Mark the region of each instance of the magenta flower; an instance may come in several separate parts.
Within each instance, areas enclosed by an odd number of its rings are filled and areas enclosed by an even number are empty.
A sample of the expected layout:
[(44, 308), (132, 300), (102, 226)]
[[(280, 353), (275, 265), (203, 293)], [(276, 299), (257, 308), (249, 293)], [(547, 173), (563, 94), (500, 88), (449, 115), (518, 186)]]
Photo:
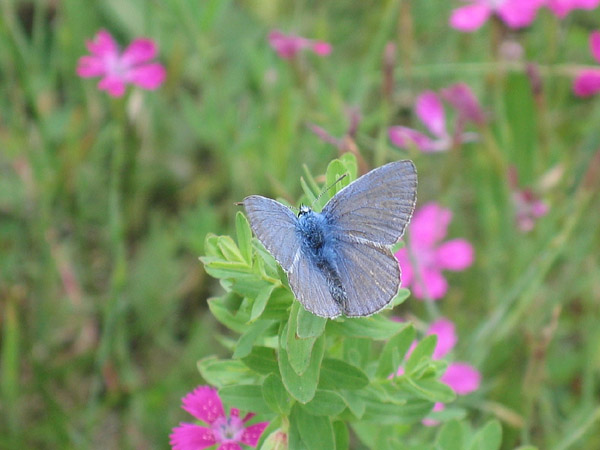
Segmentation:
[(547, 5), (550, 10), (557, 16), (562, 19), (573, 9), (582, 9), (591, 10), (595, 8), (600, 4), (600, 0), (547, 0)]
[(389, 127), (388, 134), (393, 144), (401, 148), (409, 148), (412, 144), (424, 152), (437, 152), (446, 151), (458, 144), (475, 140), (478, 136), (474, 133), (464, 133), (463, 129), (466, 122), (471, 121), (481, 124), (484, 120), (484, 115), (475, 96), (466, 84), (459, 83), (442, 90), (442, 95), (458, 112), (455, 129), (453, 136), (447, 131), (445, 113), (441, 100), (434, 91), (426, 91), (417, 98), (415, 105), (415, 113), (435, 138), (432, 138), (414, 129), (402, 126)]
[[(468, 364), (459, 362), (451, 362), (440, 380), (454, 390), (459, 395), (466, 395), (478, 389), (481, 381), (481, 376), (478, 370)], [(435, 360), (441, 359), (447, 355), (455, 346), (457, 339), (454, 323), (447, 319), (442, 318), (430, 325), (426, 335), (437, 335), (437, 343), (431, 358)], [(428, 426), (437, 425), (437, 421), (430, 419), (424, 419), (423, 424)], [(434, 405), (433, 411), (440, 411), (444, 409), (445, 405), (439, 402)], [(418, 343), (415, 340), (404, 358), (408, 358)], [(404, 367), (399, 367), (396, 376), (404, 375)]]
[(455, 9), (450, 18), (450, 26), (461, 31), (470, 32), (477, 30), (487, 21), (492, 14), (496, 14), (509, 28), (520, 28), (530, 25), (536, 17), (537, 11), (547, 0), (467, 0), (472, 4)]
[(330, 43), (312, 40), (295, 35), (286, 35), (278, 30), (273, 30), (268, 34), (268, 39), (271, 46), (282, 59), (292, 59), (302, 50), (309, 49), (319, 56), (326, 56), (330, 54), (332, 50)]
[(529, 232), (534, 228), (536, 220), (544, 216), (548, 213), (549, 209), (548, 205), (544, 202), (534, 193), (532, 189), (528, 188), (523, 189), (519, 188), (518, 173), (516, 167), (510, 167), (508, 174), (508, 182), (512, 192), (512, 197), (515, 210), (515, 220), (518, 229), (523, 232)]
[(198, 419), (209, 425), (208, 427), (189, 423), (182, 423), (174, 429), (170, 437), (170, 444), (174, 450), (201, 450), (219, 443), (217, 450), (241, 450), (241, 443), (252, 447), (256, 446), (264, 429), (268, 426), (268, 422), (262, 422), (246, 427), (245, 423), (253, 417), (253, 413), (247, 414), (243, 419), (239, 419), (239, 410), (232, 407), (229, 419), (225, 414), (223, 406), (216, 390), (208, 386), (200, 386), (182, 398), (182, 408)]
[(442, 298), (448, 290), (447, 280), (442, 276), (442, 270), (462, 271), (473, 263), (474, 257), (474, 251), (472, 245), (464, 239), (456, 239), (441, 243), (447, 232), (447, 228), (452, 218), (452, 212), (434, 203), (428, 203), (416, 211), (408, 230), (405, 247), (400, 249), (396, 254), (401, 268), (403, 286), (412, 288), (413, 293), (418, 299), (428, 298), (435, 300)]
[[(587, 69), (580, 72), (576, 78), (573, 87), (574, 92), (577, 96), (586, 97), (596, 94), (600, 89), (600, 69)], [(593, 31), (589, 38), (590, 51), (597, 62), (600, 62), (600, 31)]]
[(78, 62), (77, 74), (83, 78), (102, 77), (97, 87), (101, 90), (106, 90), (111, 96), (119, 97), (124, 94), (126, 84), (133, 84), (148, 90), (154, 90), (162, 84), (166, 76), (166, 71), (160, 63), (148, 63), (157, 55), (157, 48), (153, 40), (143, 38), (134, 40), (121, 54), (117, 44), (111, 35), (106, 30), (100, 30), (92, 41), (85, 42), (91, 55), (81, 57)]

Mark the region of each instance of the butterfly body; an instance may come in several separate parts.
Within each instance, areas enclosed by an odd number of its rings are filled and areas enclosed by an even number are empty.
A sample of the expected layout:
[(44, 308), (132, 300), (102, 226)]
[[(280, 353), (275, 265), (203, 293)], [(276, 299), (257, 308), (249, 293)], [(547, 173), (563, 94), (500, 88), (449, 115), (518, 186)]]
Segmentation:
[(343, 314), (352, 317), (362, 317), (376, 313), (388, 305), (397, 293), (400, 286), (400, 271), (398, 263), (390, 248), (402, 235), (412, 215), (416, 201), (416, 170), (412, 161), (397, 161), (373, 170), (342, 189), (326, 204), (321, 212), (316, 212), (305, 206), (301, 207), (297, 217), (289, 208), (274, 200), (256, 195), (245, 198), (243, 203), (252, 229), (257, 237), (278, 262), (287, 275), (290, 287), (295, 296), (307, 310), (321, 317), (334, 318)]
[(338, 255), (336, 251), (336, 246), (337, 240), (334, 233), (333, 226), (328, 218), (325, 214), (315, 212), (306, 207), (301, 207), (296, 228), (301, 243), (300, 250), (303, 254), (303, 256), (311, 260), (314, 265), (324, 276), (327, 283), (328, 289), (332, 297), (338, 304), (343, 305), (347, 298), (337, 266)]

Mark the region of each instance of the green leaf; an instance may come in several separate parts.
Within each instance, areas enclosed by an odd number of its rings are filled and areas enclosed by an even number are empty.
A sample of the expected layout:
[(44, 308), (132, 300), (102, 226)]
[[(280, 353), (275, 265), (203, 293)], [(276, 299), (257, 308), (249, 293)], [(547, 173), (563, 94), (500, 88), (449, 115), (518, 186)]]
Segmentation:
[(346, 408), (346, 404), (343, 398), (338, 394), (336, 392), (318, 389), (315, 394), (314, 398), (309, 402), (302, 406), (310, 415), (335, 416), (341, 413)]
[(230, 236), (219, 236), (217, 243), (220, 250), (227, 261), (239, 262), (245, 264), (245, 260), (236, 244)]
[(282, 378), (283, 383), (289, 393), (297, 400), (302, 403), (306, 403), (314, 397), (319, 379), (319, 371), (324, 352), (325, 342), (324, 336), (322, 336), (315, 341), (308, 367), (302, 376), (299, 376), (290, 365), (287, 351), (281, 348), (279, 350), (279, 368)]
[(302, 375), (307, 369), (311, 359), (311, 354), (316, 338), (311, 338), (301, 339), (296, 335), (298, 313), (302, 308), (299, 302), (294, 302), (291, 309), (288, 323), (287, 325), (286, 342), (285, 346), (291, 367), (298, 375)]
[(358, 171), (358, 167), (357, 160), (354, 154), (348, 152), (341, 155), (339, 159), (345, 167), (349, 175), (349, 179), (347, 184), (349, 184), (357, 178)]
[(224, 403), (226, 404), (248, 412), (263, 413), (270, 413), (271, 409), (263, 397), (261, 386), (247, 384), (249, 385), (237, 385), (227, 386), (219, 389), (219, 394)]
[(405, 377), (404, 380), (410, 392), (414, 393), (416, 397), (435, 402), (447, 403), (453, 401), (456, 397), (455, 392), (447, 385), (441, 382), (431, 378), (414, 380), (409, 377)]
[[(283, 431), (279, 428), (275, 428), (274, 431), (269, 430), (270, 424), (263, 433), (263, 435), (266, 435), (262, 444), (259, 448), (261, 450), (288, 450), (288, 434)], [(261, 438), (262, 441), (262, 435)]]
[(199, 360), (197, 364), (198, 369), (202, 377), (210, 384), (219, 388), (227, 385), (236, 384), (242, 384), (254, 382), (258, 378), (241, 361), (231, 360), (220, 360), (213, 356)]
[(280, 287), (273, 290), (261, 317), (264, 319), (281, 320), (287, 320), (289, 314), (289, 310), (294, 301), (294, 297), (290, 290), (286, 288)]
[(352, 413), (357, 419), (361, 419), (366, 409), (366, 404), (362, 399), (355, 391), (343, 390), (339, 390), (338, 392), (341, 396), (349, 409)]
[(365, 373), (359, 368), (339, 359), (327, 358), (323, 360), (320, 375), (320, 380), (319, 387), (325, 389), (339, 390), (340, 389), (355, 390), (360, 389), (368, 385), (369, 379)]
[(304, 178), (301, 178), (300, 181), (302, 189), (305, 194), (310, 205), (314, 204), (315, 201), (317, 197), (316, 196), (311, 190)]
[(335, 444), (333, 427), (329, 418), (321, 416), (315, 416), (308, 413), (296, 403), (293, 408), (289, 421), (294, 423), (298, 430), (302, 441), (309, 449), (335, 449)]
[(384, 346), (381, 353), (376, 374), (379, 377), (386, 377), (391, 374), (395, 374), (402, 363), (404, 359), (404, 357), (415, 337), (415, 331), (412, 324), (406, 324), (404, 328), (390, 339)]
[(436, 441), (436, 450), (463, 450), (464, 446), (464, 433), (463, 428), (459, 422), (455, 420), (452, 420), (443, 425), (441, 429), (439, 430)]
[(238, 244), (239, 249), (242, 256), (245, 261), (251, 266), (252, 260), (252, 232), (249, 224), (247, 219), (244, 214), (239, 210), (236, 215), (236, 233)]
[(309, 312), (302, 307), (298, 310), (297, 323), (297, 334), (299, 338), (319, 337), (324, 331), (327, 319), (315, 315)]
[(260, 290), (253, 303), (251, 312), (250, 317), (250, 322), (254, 322), (264, 311), (268, 301), (271, 296), (276, 285), (270, 284), (265, 286)]
[(261, 320), (252, 324), (245, 333), (240, 336), (236, 345), (232, 358), (235, 359), (239, 359), (249, 355), (255, 342), (264, 332), (266, 330), (276, 322)]
[(273, 373), (266, 377), (263, 383), (262, 390), (263, 398), (272, 410), (277, 413), (283, 415), (289, 415), (291, 408), (293, 402), (285, 388), (279, 376)]
[(373, 423), (384, 425), (399, 424), (412, 424), (420, 421), (430, 412), (433, 407), (433, 403), (422, 400), (411, 400), (402, 405), (390, 403), (384, 403), (375, 398), (362, 396), (366, 406), (366, 410), (362, 418), (363, 421)]
[(502, 428), (500, 424), (497, 420), (490, 420), (482, 429), (477, 432), (469, 448), (471, 450), (497, 450), (500, 448), (502, 440)]
[(410, 290), (404, 288), (400, 288), (397, 294), (392, 300), (387, 307), (387, 309), (392, 309), (397, 306), (403, 303), (410, 295)]
[(230, 294), (223, 297), (208, 299), (208, 305), (210, 310), (217, 320), (228, 328), (239, 333), (243, 333), (248, 327), (245, 320), (241, 317), (236, 317), (230, 309), (232, 302), (237, 302), (238, 308), (241, 303), (241, 299), (235, 294)]
[(422, 360), (430, 360), (433, 353), (435, 349), (437, 342), (437, 335), (429, 335), (424, 338), (414, 349), (406, 362), (404, 366), (406, 374), (410, 374), (416, 371), (419, 365), (422, 364)]
[(350, 318), (331, 320), (327, 322), (327, 331), (341, 336), (354, 337), (364, 337), (379, 340), (385, 340), (389, 339), (404, 328), (405, 324), (393, 321), (382, 315), (374, 315), (374, 316), (363, 318)]
[(278, 373), (278, 365), (275, 350), (267, 347), (254, 346), (250, 354), (242, 359), (243, 364), (257, 373), (263, 374)]
[(290, 417), (289, 430), (289, 449), (298, 450), (311, 450), (303, 440), (300, 434), (297, 417), (295, 414)]
[(345, 450), (349, 449), (350, 442), (349, 432), (347, 427), (345, 423), (339, 420), (333, 422), (333, 427), (335, 442), (335, 450)]

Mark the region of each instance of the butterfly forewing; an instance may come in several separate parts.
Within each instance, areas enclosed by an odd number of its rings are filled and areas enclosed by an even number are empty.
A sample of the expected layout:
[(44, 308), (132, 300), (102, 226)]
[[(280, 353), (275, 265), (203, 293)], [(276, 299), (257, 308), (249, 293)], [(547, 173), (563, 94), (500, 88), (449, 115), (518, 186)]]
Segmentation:
[(380, 244), (389, 245), (396, 243), (403, 233), (412, 215), (416, 201), (417, 176), (415, 166), (411, 161), (406, 160), (391, 163), (375, 169), (361, 177), (343, 189), (326, 204), (322, 212), (327, 215), (339, 233), (338, 237), (343, 240), (345, 236), (351, 236), (359, 240), (365, 240)]
[(290, 270), (295, 256), (299, 249), (300, 245), (300, 241), (296, 233), (296, 226), (297, 218), (291, 210), (277, 201), (256, 195), (245, 198), (243, 203), (252, 229), (258, 238), (286, 272)]

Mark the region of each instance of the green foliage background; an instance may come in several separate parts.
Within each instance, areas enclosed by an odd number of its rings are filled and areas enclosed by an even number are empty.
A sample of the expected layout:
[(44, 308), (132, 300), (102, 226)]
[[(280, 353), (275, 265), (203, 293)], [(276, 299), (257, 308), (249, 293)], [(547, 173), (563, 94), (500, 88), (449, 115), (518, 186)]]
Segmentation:
[[(313, 122), (341, 137), (348, 127), (347, 106), (358, 106), (363, 116), (355, 142), (370, 167), (410, 156), (419, 169), (419, 204), (434, 200), (455, 212), (449, 236), (467, 238), (476, 246), (476, 264), (466, 272), (449, 275), (450, 291), (432, 310), (410, 297), (398, 310), (427, 322), (440, 313), (456, 322), (460, 339), (455, 357), (478, 366), (484, 376), (481, 390), (463, 401), (476, 427), (495, 417), (502, 422), (506, 449), (523, 443), (551, 449), (600, 448), (600, 355), (599, 171), (599, 99), (577, 100), (570, 91), (577, 65), (594, 64), (586, 44), (589, 32), (600, 27), (598, 11), (572, 13), (563, 23), (544, 10), (530, 29), (508, 35), (494, 22), (469, 36), (452, 30), (446, 24), (453, 2), (400, 0), (347, 2), (259, 2), (220, 0), (39, 1), (5, 0), (0, 7), (0, 448), (165, 448), (171, 427), (188, 417), (179, 407), (181, 396), (202, 382), (196, 362), (209, 355), (229, 356), (222, 329), (208, 312), (206, 299), (223, 291), (200, 267), (206, 233), (230, 234), (235, 228), (236, 202), (255, 192), (295, 202), (300, 196), (303, 166), (320, 175), (338, 151), (312, 134), (305, 125)], [(411, 112), (415, 97), (424, 89), (439, 89), (459, 80), (470, 84), (489, 113), (490, 125), (480, 130), (482, 138), (455, 152), (437, 155), (398, 151), (388, 143), (386, 127), (400, 123), (421, 127)], [(76, 60), (86, 52), (84, 45), (102, 27), (109, 31), (124, 45), (140, 35), (156, 39), (169, 77), (157, 92), (131, 90), (123, 100), (112, 99), (75, 75)], [(552, 209), (531, 234), (516, 231), (504, 168), (517, 165), (522, 184), (539, 187)], [(265, 38), (274, 27), (333, 43), (334, 52), (326, 59), (307, 54), (294, 64), (278, 59)], [(538, 62), (543, 90), (533, 90), (525, 63), (504, 61), (499, 50), (502, 39), (522, 42), (526, 60)], [(382, 59), (385, 45), (391, 41), (397, 45), (393, 93), (383, 90)], [(547, 174), (560, 174), (549, 188), (539, 181)]]

